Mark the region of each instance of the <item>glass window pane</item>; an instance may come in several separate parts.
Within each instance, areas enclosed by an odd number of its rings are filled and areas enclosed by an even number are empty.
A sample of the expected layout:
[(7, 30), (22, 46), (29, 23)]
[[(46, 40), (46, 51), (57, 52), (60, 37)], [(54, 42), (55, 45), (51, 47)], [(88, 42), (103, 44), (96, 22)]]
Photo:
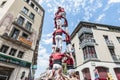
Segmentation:
[(28, 16), (33, 20), (34, 20), (35, 15), (32, 13)]
[(15, 56), (15, 55), (17, 51), (16, 49), (12, 48), (11, 49), (9, 53), (9, 55)]
[(23, 13), (27, 14), (29, 10), (28, 10), (25, 6), (22, 10)]
[(20, 16), (17, 20), (17, 23), (22, 26), (25, 20), (24, 18)]
[(27, 21), (26, 25), (25, 26), (26, 29), (30, 31), (31, 29), (32, 24), (31, 23)]
[(7, 52), (9, 48), (8, 46), (4, 45), (3, 44), (0, 50), (0, 52), (7, 53)]

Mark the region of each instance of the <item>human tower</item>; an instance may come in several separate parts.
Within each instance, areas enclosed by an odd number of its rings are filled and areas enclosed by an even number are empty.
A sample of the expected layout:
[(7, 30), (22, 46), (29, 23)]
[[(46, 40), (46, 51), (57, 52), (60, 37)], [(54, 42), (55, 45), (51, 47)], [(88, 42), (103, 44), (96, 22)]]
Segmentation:
[[(71, 46), (70, 36), (68, 30), (68, 23), (66, 17), (66, 13), (64, 9), (65, 8), (59, 7), (58, 8), (58, 9), (56, 13), (55, 12), (54, 25), (54, 30), (52, 40), (53, 38), (52, 45), (52, 52), (49, 58), (49, 68), (45, 73), (42, 78), (42, 80), (72, 80), (70, 79), (75, 80), (79, 80), (79, 79), (76, 75), (75, 77), (74, 62), (74, 58), (72, 53), (74, 53), (71, 51), (74, 51), (73, 48), (72, 44)], [(61, 52), (63, 51), (62, 48), (62, 43), (65, 42), (66, 44), (66, 48), (65, 52)]]

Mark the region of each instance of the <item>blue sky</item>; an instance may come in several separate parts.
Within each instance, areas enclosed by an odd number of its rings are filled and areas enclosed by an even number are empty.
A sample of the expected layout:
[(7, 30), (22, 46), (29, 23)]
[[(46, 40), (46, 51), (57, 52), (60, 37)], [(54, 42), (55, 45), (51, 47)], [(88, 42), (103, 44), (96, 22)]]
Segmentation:
[(44, 72), (48, 66), (49, 56), (51, 53), (52, 34), (54, 27), (54, 22), (53, 17), (54, 19), (54, 14), (57, 10), (57, 7), (60, 6), (64, 7), (65, 10), (67, 15), (66, 16), (68, 21), (69, 33), (71, 34), (80, 21), (87, 21), (95, 23), (106, 24), (111, 25), (120, 26), (120, 0), (40, 0), (39, 2), (42, 7), (44, 8), (45, 12), (44, 22), (43, 27), (42, 35), (39, 47), (38, 61), (37, 61), (38, 63), (36, 72), (35, 77), (39, 77), (40, 73)]

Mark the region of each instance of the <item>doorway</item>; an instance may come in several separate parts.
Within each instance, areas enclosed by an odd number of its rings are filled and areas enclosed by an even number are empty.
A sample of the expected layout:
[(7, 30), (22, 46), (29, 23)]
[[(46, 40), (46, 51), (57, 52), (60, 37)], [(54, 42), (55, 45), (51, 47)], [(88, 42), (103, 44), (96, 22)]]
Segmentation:
[(12, 68), (11, 68), (0, 66), (0, 80), (9, 80), (10, 77), (14, 69)]

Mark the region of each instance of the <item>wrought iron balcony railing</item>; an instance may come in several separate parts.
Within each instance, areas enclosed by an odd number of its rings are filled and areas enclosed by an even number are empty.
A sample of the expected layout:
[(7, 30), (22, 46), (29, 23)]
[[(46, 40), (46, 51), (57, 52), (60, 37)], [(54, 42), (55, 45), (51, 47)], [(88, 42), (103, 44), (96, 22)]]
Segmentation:
[(110, 40), (106, 40), (106, 42), (107, 46), (111, 46), (110, 47), (114, 46), (113, 42)]
[(78, 33), (78, 37), (80, 37), (82, 34), (87, 33), (92, 33), (92, 32), (91, 28), (82, 27)]
[(93, 38), (89, 39), (85, 39), (80, 43), (80, 47), (83, 48), (86, 46), (94, 46), (96, 42), (95, 43), (95, 39), (91, 39)]

